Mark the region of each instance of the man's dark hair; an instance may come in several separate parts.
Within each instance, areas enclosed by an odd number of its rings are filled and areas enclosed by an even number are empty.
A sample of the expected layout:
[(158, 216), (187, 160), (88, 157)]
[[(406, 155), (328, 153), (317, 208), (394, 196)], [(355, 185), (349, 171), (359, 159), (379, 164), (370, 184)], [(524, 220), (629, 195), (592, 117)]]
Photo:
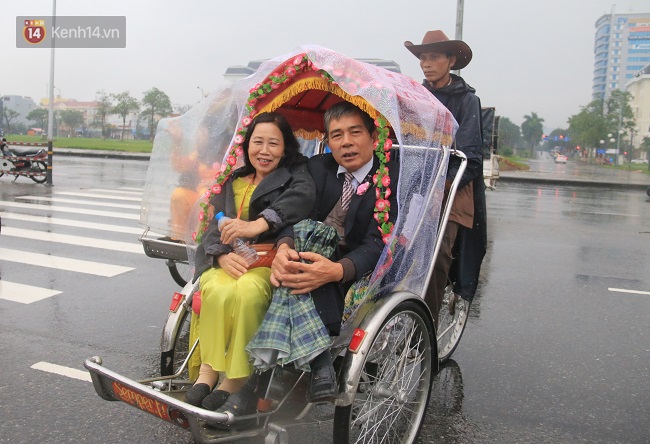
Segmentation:
[(329, 137), (329, 128), (331, 120), (336, 120), (350, 116), (360, 116), (364, 125), (371, 135), (376, 129), (374, 121), (368, 114), (352, 103), (346, 101), (342, 101), (332, 106), (325, 112), (324, 117), (325, 136)]
[(300, 145), (292, 130), (290, 125), (284, 116), (275, 112), (258, 114), (251, 123), (246, 133), (242, 146), (244, 153), (244, 168), (243, 175), (250, 174), (255, 171), (249, 159), (248, 154), (250, 141), (256, 126), (261, 123), (274, 123), (282, 133), (284, 145), (284, 154), (278, 166), (284, 166), (291, 168), (297, 164), (303, 162), (305, 158), (299, 153)]

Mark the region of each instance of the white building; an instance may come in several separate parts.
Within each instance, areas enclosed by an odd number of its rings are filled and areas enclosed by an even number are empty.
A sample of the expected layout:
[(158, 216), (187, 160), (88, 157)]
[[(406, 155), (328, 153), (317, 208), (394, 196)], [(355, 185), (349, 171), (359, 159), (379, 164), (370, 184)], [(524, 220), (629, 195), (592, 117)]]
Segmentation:
[(650, 137), (650, 63), (641, 70), (635, 74), (631, 81), (626, 84), (627, 91), (631, 93), (632, 97), (630, 104), (634, 115), (635, 123), (635, 127), (633, 132), (632, 143), (637, 150), (645, 137)]

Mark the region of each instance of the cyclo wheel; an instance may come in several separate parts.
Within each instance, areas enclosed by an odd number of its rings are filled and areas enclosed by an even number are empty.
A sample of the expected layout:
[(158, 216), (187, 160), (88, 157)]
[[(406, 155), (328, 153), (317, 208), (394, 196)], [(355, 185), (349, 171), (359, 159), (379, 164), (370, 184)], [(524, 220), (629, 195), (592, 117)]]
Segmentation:
[(453, 292), (452, 286), (448, 286), (445, 291), (442, 306), (439, 313), (439, 324), (437, 330), (438, 358), (441, 363), (447, 361), (452, 355), (459, 343), (467, 323), (468, 314), (471, 303)]
[(170, 274), (175, 282), (180, 286), (183, 287), (187, 284), (189, 278), (191, 278), (190, 274), (191, 272), (189, 264), (185, 262), (176, 261), (171, 259), (169, 259), (165, 262), (169, 269)]
[[(31, 170), (33, 172), (42, 172), (47, 173), (47, 164), (43, 161), (32, 161), (32, 165)], [(47, 177), (46, 175), (40, 176), (30, 176), (33, 181), (40, 184), (40, 183), (44, 183), (46, 181)]]
[[(173, 329), (177, 326), (177, 330), (174, 332), (173, 345), (171, 349), (165, 351), (161, 351), (161, 376), (169, 376), (175, 374), (188, 356), (190, 347), (190, 334), (191, 310), (187, 310), (182, 306), (178, 309), (183, 311), (179, 316), (175, 317), (170, 316), (164, 329)], [(179, 379), (189, 379), (189, 374), (187, 368), (179, 375)]]
[(363, 366), (355, 399), (350, 406), (335, 407), (333, 439), (335, 443), (413, 443), (418, 435), (428, 406), (434, 366), (437, 367), (432, 353), (433, 333), (433, 326), (427, 313), (417, 302), (407, 300), (396, 306), (387, 317), (371, 344)]

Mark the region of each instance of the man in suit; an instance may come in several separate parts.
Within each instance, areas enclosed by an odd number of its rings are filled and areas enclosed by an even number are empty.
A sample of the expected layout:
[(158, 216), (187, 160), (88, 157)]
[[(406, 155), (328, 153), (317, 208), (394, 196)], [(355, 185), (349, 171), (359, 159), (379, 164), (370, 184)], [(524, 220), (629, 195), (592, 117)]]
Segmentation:
[[(286, 231), (287, 236), (278, 240), (278, 250), (272, 266), (271, 282), (276, 286), (282, 285), (293, 289), (292, 294), (304, 294), (310, 292), (317, 310), (324, 324), (332, 335), (337, 335), (340, 331), (345, 294), (354, 282), (374, 270), (384, 246), (378, 222), (373, 218), (376, 201), (375, 187), (372, 178), (380, 164), (374, 153), (374, 143), (377, 139), (376, 127), (372, 118), (353, 104), (344, 101), (332, 106), (324, 115), (325, 133), (331, 153), (315, 156), (308, 161), (308, 169), (316, 185), (316, 193), (310, 219), (320, 221), (337, 229), (342, 239), (337, 250), (330, 259), (316, 253), (306, 252), (299, 253), (293, 249), (292, 228)], [(336, 394), (335, 374), (330, 353), (326, 351), (311, 361), (312, 372), (308, 397), (313, 401)], [(396, 162), (388, 162), (392, 189), (396, 189), (399, 166)], [(393, 192), (389, 198), (391, 211), (389, 220), (395, 221), (397, 213), (397, 193)], [(302, 264), (301, 258), (311, 262)]]

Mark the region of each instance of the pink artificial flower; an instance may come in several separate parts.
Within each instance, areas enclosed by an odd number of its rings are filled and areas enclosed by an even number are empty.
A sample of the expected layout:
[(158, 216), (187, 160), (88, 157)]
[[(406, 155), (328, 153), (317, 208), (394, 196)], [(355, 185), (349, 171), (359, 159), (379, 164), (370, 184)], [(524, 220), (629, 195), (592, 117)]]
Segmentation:
[(375, 174), (373, 175), (373, 179), (372, 179), (374, 184), (376, 185), (378, 180), (378, 176), (379, 175)]
[(251, 98), (248, 102), (249, 105), (253, 106), (257, 103), (257, 99), (255, 98)]
[(376, 198), (376, 199), (380, 199), (381, 197), (381, 192), (379, 188), (375, 188)]
[(208, 189), (204, 194), (203, 198), (208, 199), (211, 197), (211, 193), (212, 194), (210, 189)]
[(244, 153), (242, 148), (241, 147), (237, 147), (235, 151), (236, 155), (238, 156), (242, 156), (243, 154)]
[(219, 171), (222, 172), (224, 172), (225, 171), (227, 167), (227, 163), (222, 163), (224, 164), (221, 164)]
[(252, 119), (250, 117), (246, 116), (242, 119), (242, 123), (244, 127), (245, 127), (249, 126), (252, 121)]
[(278, 89), (279, 88), (279, 84), (274, 82), (274, 83), (271, 84), (271, 88), (274, 90)]
[(357, 187), (356, 194), (361, 196), (365, 194), (369, 187), (369, 183), (368, 182), (364, 182)]
[(374, 141), (373, 145), (374, 149), (378, 149), (377, 148), (379, 144), (379, 141), (377, 140), (378, 141)]
[(296, 56), (293, 61), (293, 65), (300, 65), (302, 62), (302, 56)]
[(237, 158), (231, 155), (227, 157), (227, 163), (232, 166), (234, 166), (237, 162)]
[(220, 194), (221, 190), (221, 185), (217, 184), (216, 184), (211, 187), (212, 194)]
[(198, 219), (199, 221), (203, 221), (205, 217), (205, 214), (202, 212), (198, 214)]
[(375, 208), (378, 212), (382, 212), (386, 210), (386, 202), (384, 199), (381, 199), (377, 200)]
[(290, 66), (291, 67), (287, 67), (286, 71), (285, 69), (285, 73), (288, 77), (292, 77), (296, 75), (296, 69)]
[[(281, 74), (277, 72), (273, 72), (270, 76), (271, 77), (279, 78), (281, 75)], [(276, 81), (275, 79), (274, 81)]]
[(240, 144), (244, 141), (244, 139), (242, 135), (238, 134), (239, 135), (236, 135), (234, 139), (234, 143), (239, 145)]
[(385, 155), (386, 162), (389, 162), (390, 160), (390, 152), (386, 152)]
[(377, 118), (376, 120), (375, 118), (374, 123), (376, 127), (380, 127), (380, 123)]
[(384, 145), (384, 150), (387, 151), (391, 149), (393, 145), (393, 143), (391, 139), (386, 139)]
[(219, 170), (219, 169), (221, 166), (219, 162), (214, 162), (212, 165), (212, 170)]
[(382, 239), (385, 244), (388, 244), (391, 235), (389, 234), (385, 234), (387, 235), (382, 236)]
[(197, 232), (193, 232), (191, 236), (194, 241), (196, 241), (197, 237)]
[(392, 193), (391, 194), (391, 189), (387, 187), (385, 190), (384, 196), (387, 200), (389, 198)]
[(386, 176), (383, 176), (382, 181), (381, 180), (383, 186), (386, 187), (388, 187), (390, 184), (390, 177), (388, 175), (384, 175)]

